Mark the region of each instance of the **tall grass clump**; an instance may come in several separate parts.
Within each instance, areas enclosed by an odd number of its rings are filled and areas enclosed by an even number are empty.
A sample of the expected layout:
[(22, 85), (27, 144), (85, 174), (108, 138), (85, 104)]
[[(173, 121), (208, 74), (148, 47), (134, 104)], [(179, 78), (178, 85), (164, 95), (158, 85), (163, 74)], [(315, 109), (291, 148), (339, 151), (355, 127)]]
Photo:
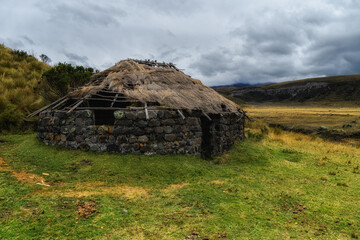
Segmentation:
[(65, 63), (59, 63), (52, 67), (44, 63), (50, 60), (45, 58), (43, 53), (40, 57), (44, 62), (38, 61), (34, 56), (30, 55), (25, 51), (19, 50), (13, 50), (0, 44), (0, 132), (22, 132), (33, 129), (37, 118), (27, 119), (26, 115), (67, 94), (73, 88), (81, 86), (90, 81), (90, 78), (94, 72), (94, 68), (86, 68), (82, 66), (75, 66)]
[(39, 89), (38, 87), (41, 76), (44, 71), (51, 67), (46, 64), (39, 61), (33, 56), (22, 50), (13, 50), (0, 44), (0, 132), (9, 131), (23, 131), (32, 127), (32, 121), (26, 120), (26, 115), (39, 108), (44, 105), (44, 100), (39, 94)]

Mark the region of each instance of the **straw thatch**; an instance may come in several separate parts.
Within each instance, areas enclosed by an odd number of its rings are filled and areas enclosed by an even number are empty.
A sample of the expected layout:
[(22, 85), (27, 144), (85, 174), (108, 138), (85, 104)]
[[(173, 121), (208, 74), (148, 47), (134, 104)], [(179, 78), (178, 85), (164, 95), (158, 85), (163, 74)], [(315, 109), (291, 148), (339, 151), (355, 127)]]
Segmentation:
[(182, 72), (172, 65), (165, 65), (161, 66), (154, 64), (144, 64), (143, 61), (131, 60), (123, 60), (106, 70), (96, 74), (92, 78), (92, 82), (88, 85), (69, 93), (69, 97), (80, 98), (94, 94), (104, 88), (108, 89), (144, 103), (151, 102), (156, 102), (161, 105), (176, 109), (201, 110), (208, 113), (237, 112), (241, 109), (234, 103), (222, 96), (212, 89), (204, 85), (198, 80), (192, 78)]

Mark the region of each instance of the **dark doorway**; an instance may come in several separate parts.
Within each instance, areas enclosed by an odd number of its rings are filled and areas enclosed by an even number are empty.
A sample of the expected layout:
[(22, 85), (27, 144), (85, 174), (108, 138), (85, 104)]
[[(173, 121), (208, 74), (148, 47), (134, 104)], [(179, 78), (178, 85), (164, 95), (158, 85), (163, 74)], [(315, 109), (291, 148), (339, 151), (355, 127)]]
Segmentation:
[(211, 158), (213, 149), (213, 140), (212, 142), (213, 137), (211, 129), (211, 123), (212, 123), (209, 119), (205, 117), (201, 117), (202, 138), (201, 149), (201, 154), (202, 158), (207, 159)]
[(115, 119), (114, 115), (114, 111), (110, 110), (94, 110), (95, 124), (96, 125), (114, 125)]

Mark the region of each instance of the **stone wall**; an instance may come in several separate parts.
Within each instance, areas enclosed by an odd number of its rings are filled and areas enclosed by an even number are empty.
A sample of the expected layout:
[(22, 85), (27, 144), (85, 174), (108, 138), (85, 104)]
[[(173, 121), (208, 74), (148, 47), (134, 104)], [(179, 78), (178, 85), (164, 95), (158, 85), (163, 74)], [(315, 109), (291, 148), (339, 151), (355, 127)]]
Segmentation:
[[(38, 131), (37, 136), (47, 145), (58, 145), (63, 146), (69, 149), (82, 149), (101, 152), (105, 151), (123, 153), (162, 154), (187, 154), (201, 156), (202, 150), (209, 151), (204, 146), (202, 123), (204, 123), (203, 115), (199, 114), (190, 115), (186, 114), (185, 120), (175, 111), (162, 110), (156, 111), (148, 111), (149, 119), (146, 120), (145, 111), (114, 111), (115, 122), (113, 126), (103, 125), (94, 125), (95, 121), (93, 112), (89, 110), (84, 110), (73, 112), (68, 114), (64, 111), (43, 112), (39, 116)], [(215, 115), (211, 116), (212, 120), (208, 122), (211, 139), (206, 141), (211, 144), (210, 151), (212, 156), (220, 154), (229, 149), (235, 142), (243, 137), (243, 119), (239, 119), (238, 115), (230, 113), (229, 114)]]
[(230, 149), (235, 142), (244, 138), (244, 118), (240, 118), (239, 115), (232, 113), (226, 113), (216, 116), (212, 116), (212, 124), (210, 130), (212, 137), (213, 135), (212, 146), (213, 144), (211, 155), (213, 156), (221, 154)]
[(124, 153), (168, 154), (183, 154), (200, 155), (202, 134), (199, 118), (194, 117), (188, 117), (184, 120), (176, 111), (148, 111), (149, 119), (146, 121), (145, 111), (127, 111), (129, 112), (118, 111), (114, 112), (115, 122), (113, 126), (98, 126), (94, 125), (94, 117), (92, 111), (88, 110), (76, 111), (68, 114), (64, 111), (43, 112), (39, 115), (38, 132), (38, 136), (47, 145), (60, 145), (70, 149), (83, 149), (102, 152), (106, 151)]

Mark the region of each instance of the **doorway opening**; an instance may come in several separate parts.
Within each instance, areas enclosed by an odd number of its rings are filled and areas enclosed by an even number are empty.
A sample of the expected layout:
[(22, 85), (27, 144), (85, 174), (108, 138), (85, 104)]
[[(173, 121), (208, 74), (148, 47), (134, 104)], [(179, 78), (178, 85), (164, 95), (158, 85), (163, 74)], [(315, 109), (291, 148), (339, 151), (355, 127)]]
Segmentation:
[(212, 155), (213, 149), (213, 135), (211, 129), (211, 123), (212, 123), (209, 119), (205, 117), (202, 117), (200, 118), (201, 122), (202, 134), (201, 153), (202, 158), (206, 159), (210, 159)]

